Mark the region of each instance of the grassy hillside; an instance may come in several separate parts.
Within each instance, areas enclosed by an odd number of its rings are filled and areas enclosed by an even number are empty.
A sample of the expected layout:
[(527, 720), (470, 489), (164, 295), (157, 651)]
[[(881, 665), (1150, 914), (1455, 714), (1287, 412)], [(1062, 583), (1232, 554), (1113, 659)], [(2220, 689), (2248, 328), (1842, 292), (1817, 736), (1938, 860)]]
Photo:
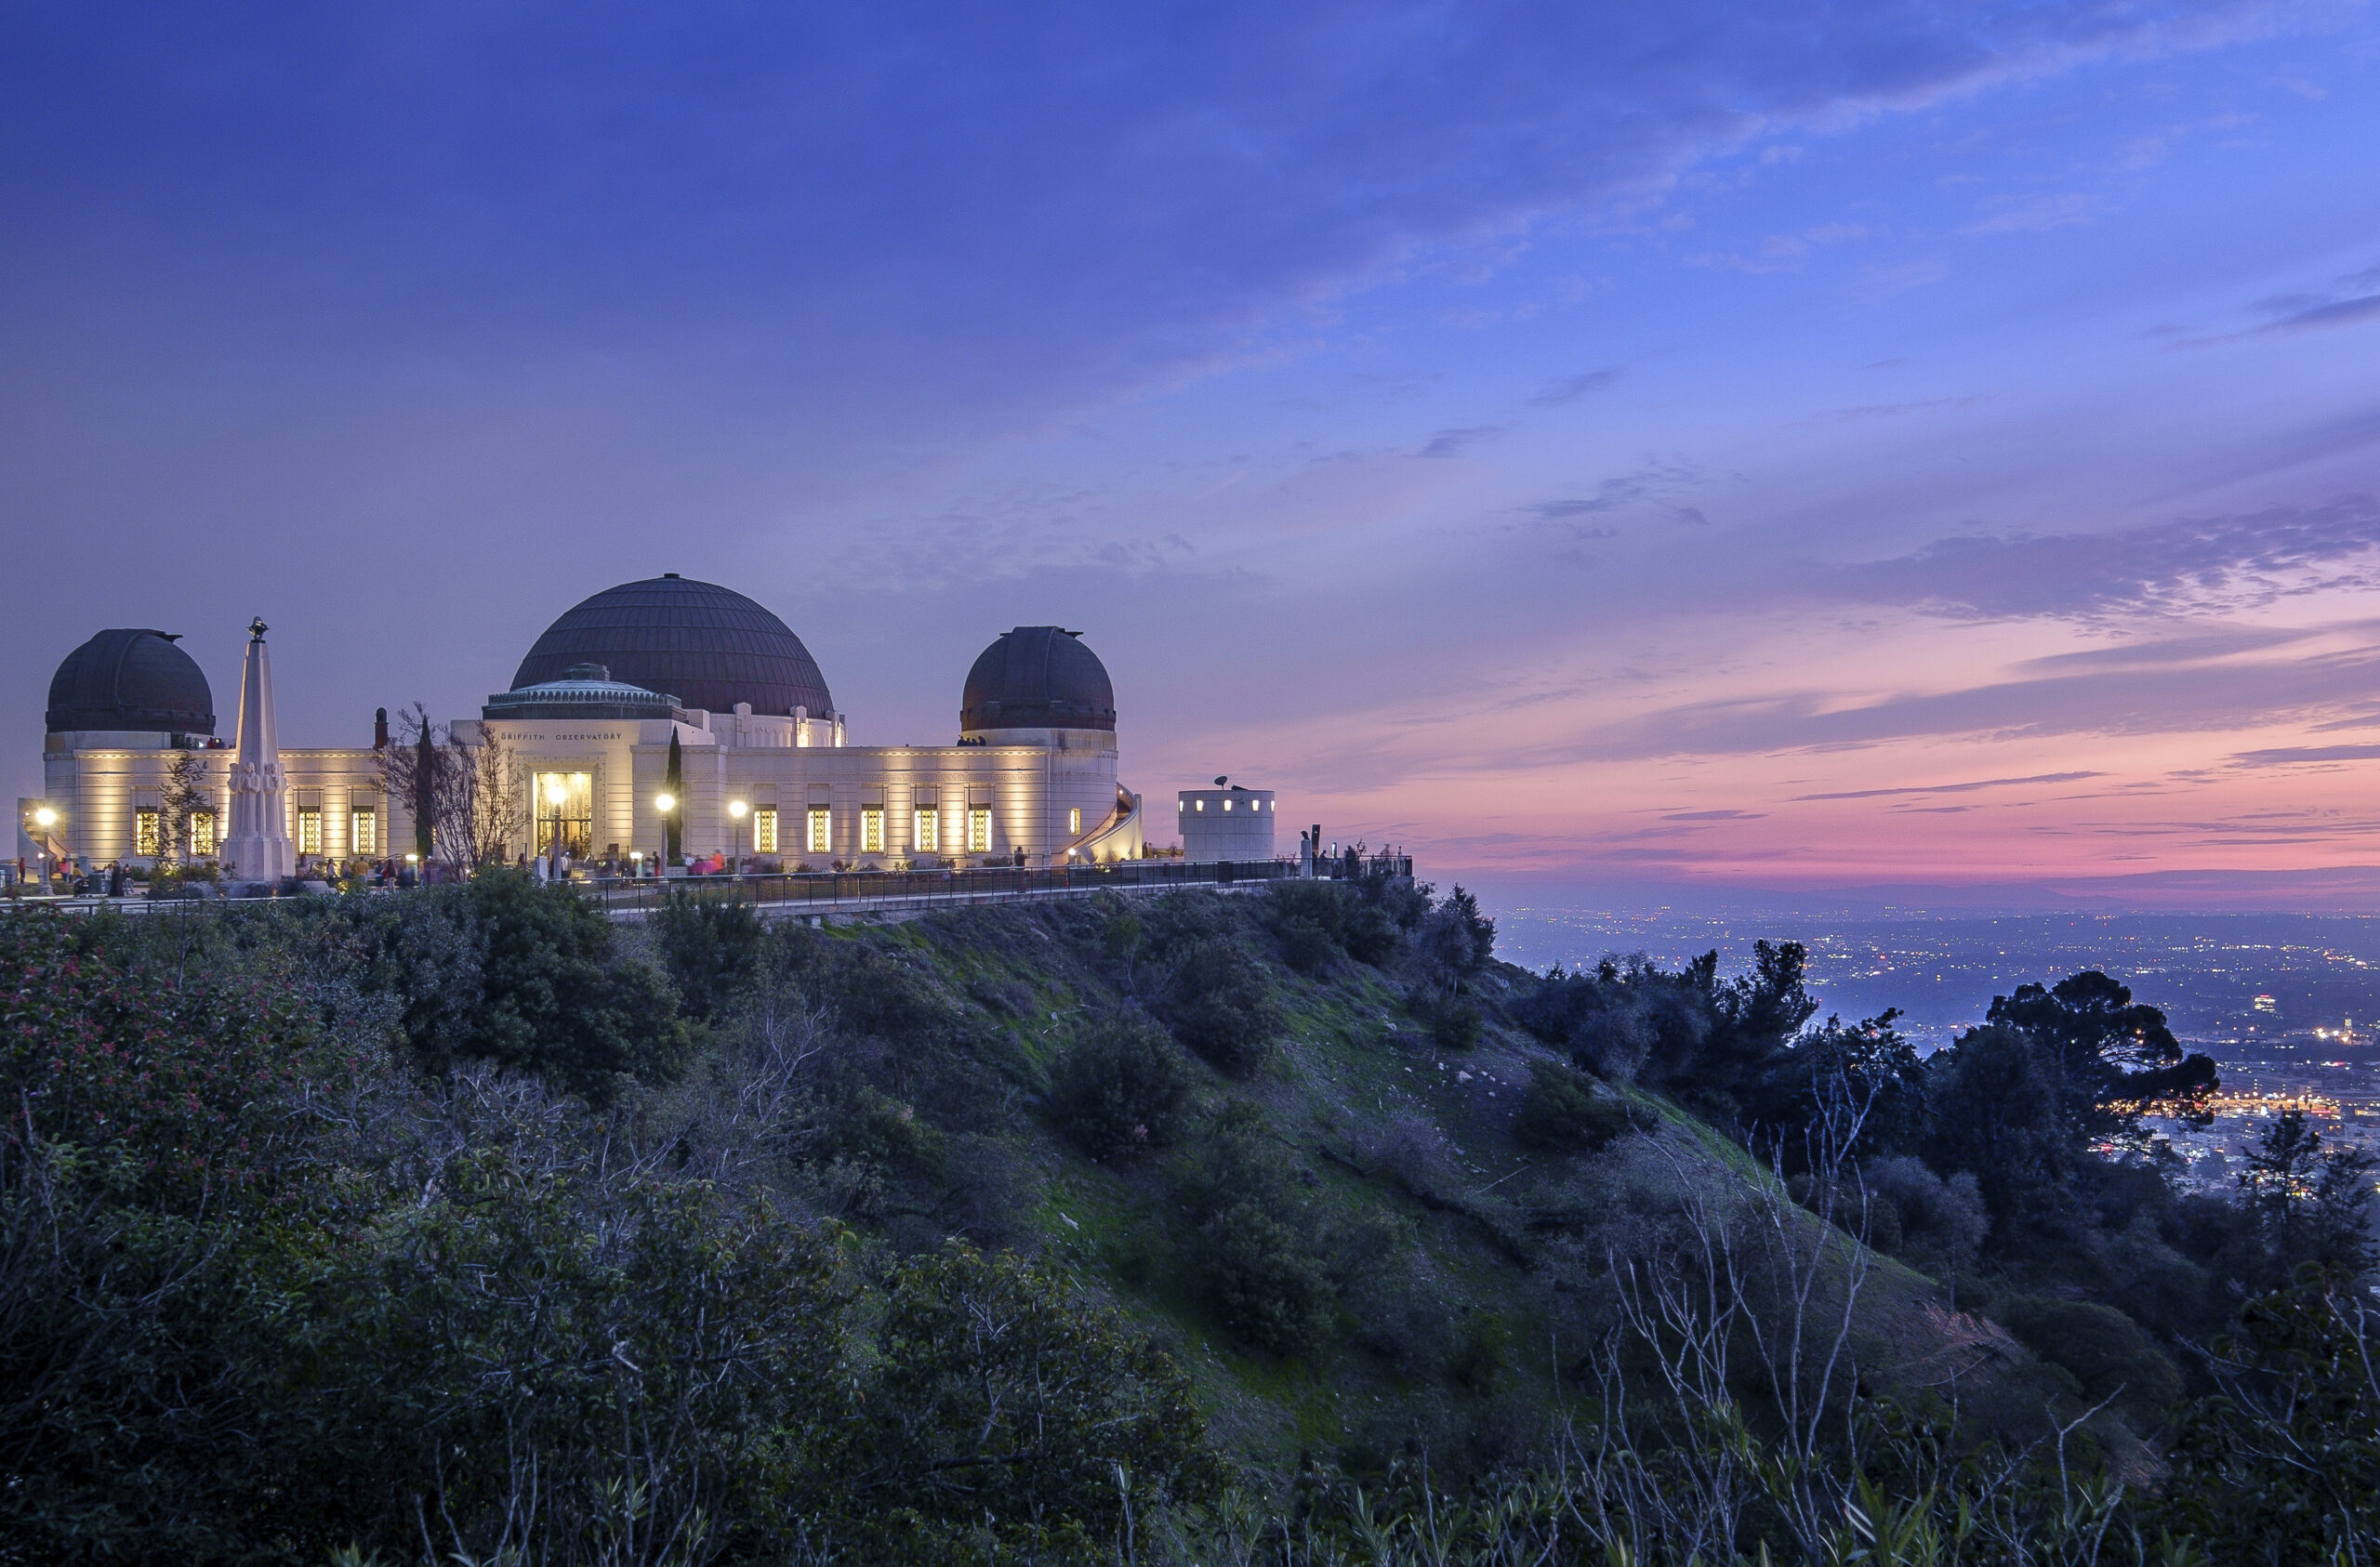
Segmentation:
[[(877, 1091), (922, 1135), (866, 1151), (878, 1185), (855, 1204), (826, 1191), (853, 1140), (830, 1126), (791, 1186), (892, 1248), (920, 1248), (952, 1235), (1031, 1256), (1155, 1328), (1190, 1372), (1219, 1434), (1263, 1468), (1285, 1473), (1301, 1454), (1324, 1455), (1361, 1471), (1418, 1442), (1452, 1473), (1521, 1460), (1592, 1391), (1584, 1363), (1614, 1324), (1611, 1267), (1674, 1246), (1692, 1205), (1729, 1209), (1778, 1179), (1742, 1148), (1656, 1094), (1571, 1075), (1596, 1103), (1584, 1128), (1527, 1136), (1522, 1117), (1567, 1061), (1511, 1021), (1510, 1000), (1537, 978), (1492, 961), (1460, 982), (1464, 1015), (1448, 1024), (1441, 994), (1400, 944), (1382, 966), (1298, 945), (1297, 912), (1263, 895), (1177, 894), (970, 909), (906, 921), (780, 931), (755, 948), (755, 971), (779, 968), (831, 1012), (829, 1049), (873, 1056), (866, 1086), (830, 1087), (822, 1118), (881, 1116)], [(1245, 955), (1266, 1018), (1260, 1049), (1227, 1071), (1184, 1050), (1191, 1094), (1171, 1136), (1123, 1152), (1085, 1146), (1055, 1088), (1068, 1056), (1112, 1034), (1179, 1018), (1190, 955), (1219, 942)], [(1944, 1286), (1890, 1258), (1868, 1258), (1853, 1347), (1864, 1374), (1879, 1387), (1978, 1386), (2030, 1356), (2008, 1337), (1957, 1313)], [(1273, 1332), (1238, 1297), (1270, 1289), (1307, 1320)], [(1197, 1210), (1216, 1180), (1258, 1193), (1236, 1219)], [(733, 1017), (738, 980), (723, 979), (721, 1018)], [(666, 963), (659, 929), (639, 937)]]
[(2131, 1138), (2145, 1083), (2192, 1092), (2203, 1076), (2106, 975), (2020, 991), (2012, 1012), (1922, 1063), (1884, 1020), (1815, 1021), (1796, 948), (1762, 945), (1745, 976), (1615, 960), (1588, 974), (1528, 975), (1492, 959), (1492, 927), (1468, 899), (1383, 881), (1038, 902), (814, 927), (695, 898), (626, 928), (568, 893), (501, 872), (412, 896), (311, 900), (208, 917), (0, 922), (0, 1564), (20, 1560), (714, 1562), (1944, 1562), (2202, 1560), (2159, 1531), (2254, 1547), (2212, 1560), (2306, 1560), (2352, 1538), (2380, 1489), (2380, 1402), (2357, 1276), (2362, 1169), (2294, 1132), (2252, 1203), (2181, 1198)]

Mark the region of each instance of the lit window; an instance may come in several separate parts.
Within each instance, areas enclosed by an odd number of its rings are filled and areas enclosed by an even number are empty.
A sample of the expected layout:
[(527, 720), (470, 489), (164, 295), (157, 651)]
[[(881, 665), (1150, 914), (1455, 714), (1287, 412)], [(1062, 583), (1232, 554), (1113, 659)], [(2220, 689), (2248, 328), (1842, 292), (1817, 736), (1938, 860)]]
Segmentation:
[(1194, 807), (1196, 810), (1203, 812), (1205, 802), (1202, 798), (1194, 802)]
[(976, 808), (970, 810), (968, 821), (968, 837), (967, 848), (970, 852), (982, 853), (990, 851), (992, 845), (992, 811), (986, 808)]
[(861, 852), (882, 852), (884, 849), (885, 832), (885, 811), (880, 806), (862, 808), (861, 836)]
[(830, 808), (825, 806), (812, 806), (807, 811), (807, 853), (827, 854), (832, 852), (832, 823)]
[(769, 806), (755, 807), (752, 812), (753, 829), (753, 849), (756, 854), (773, 854), (778, 852), (778, 818), (776, 809)]
[(350, 844), (352, 852), (359, 855), (374, 855), (379, 851), (377, 808), (366, 807), (355, 809), (350, 814)]
[(307, 809), (297, 811), (297, 851), (301, 854), (318, 855), (323, 852), (322, 813), (319, 809)]
[(161, 816), (157, 810), (142, 809), (135, 811), (135, 851), (137, 855), (153, 858), (161, 852), (162, 837)]
[(928, 807), (917, 809), (914, 812), (914, 846), (919, 852), (939, 852), (938, 808)]
[(217, 852), (216, 820), (213, 811), (201, 810), (192, 813), (190, 828), (191, 840), (190, 852), (192, 856), (205, 857), (212, 856)]
[(1068, 834), (1080, 834), (1082, 820), (1081, 809), (1078, 807), (1070, 809), (1068, 819)]
[(1222, 803), (1223, 810), (1227, 812), (1233, 810), (1234, 806), (1233, 800), (1227, 797)]

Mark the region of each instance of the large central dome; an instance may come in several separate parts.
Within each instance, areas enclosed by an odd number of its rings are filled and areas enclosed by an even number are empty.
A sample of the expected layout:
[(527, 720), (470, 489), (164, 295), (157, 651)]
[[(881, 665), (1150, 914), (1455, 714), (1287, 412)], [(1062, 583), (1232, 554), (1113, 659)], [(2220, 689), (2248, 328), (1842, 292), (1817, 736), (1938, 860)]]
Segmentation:
[(672, 574), (616, 586), (585, 599), (553, 622), (522, 660), (512, 683), (514, 690), (562, 680), (575, 665), (604, 665), (612, 680), (674, 696), (682, 707), (728, 713), (738, 703), (749, 703), (756, 714), (787, 715), (799, 705), (813, 718), (833, 712), (833, 703), (818, 666), (800, 639), (777, 616), (750, 599), (725, 587)]

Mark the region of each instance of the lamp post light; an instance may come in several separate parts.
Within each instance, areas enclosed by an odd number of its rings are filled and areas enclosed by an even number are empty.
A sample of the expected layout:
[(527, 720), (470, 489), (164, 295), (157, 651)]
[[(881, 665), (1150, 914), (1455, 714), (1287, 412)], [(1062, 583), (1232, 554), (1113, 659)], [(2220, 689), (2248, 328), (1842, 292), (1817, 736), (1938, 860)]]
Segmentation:
[(747, 802), (738, 799), (730, 802), (728, 809), (734, 824), (733, 830), (734, 869), (731, 874), (738, 876), (742, 874), (741, 835), (742, 823), (748, 810)]
[(45, 891), (52, 890), (52, 877), (47, 830), (57, 823), (58, 815), (54, 809), (44, 804), (33, 812), (34, 822), (43, 831), (43, 841), (37, 852), (37, 861), (40, 866), (42, 882)]
[(656, 795), (654, 803), (662, 820), (663, 844), (660, 858), (665, 869), (668, 853), (668, 816), (678, 804), (675, 796), (666, 791)]
[(567, 792), (560, 779), (549, 783), (546, 800), (552, 809), (549, 820), (549, 843), (547, 847), (550, 872), (559, 873), (562, 854), (562, 810), (567, 799)]

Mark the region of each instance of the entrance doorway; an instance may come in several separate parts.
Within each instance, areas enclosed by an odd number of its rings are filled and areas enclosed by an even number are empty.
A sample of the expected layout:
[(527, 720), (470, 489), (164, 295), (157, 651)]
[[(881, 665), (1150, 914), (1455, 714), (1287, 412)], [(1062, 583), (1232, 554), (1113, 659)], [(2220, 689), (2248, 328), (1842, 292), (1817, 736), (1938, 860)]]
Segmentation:
[(538, 772), (534, 775), (535, 803), (535, 853), (543, 856), (558, 848), (575, 858), (586, 858), (592, 850), (592, 781), (590, 772)]

